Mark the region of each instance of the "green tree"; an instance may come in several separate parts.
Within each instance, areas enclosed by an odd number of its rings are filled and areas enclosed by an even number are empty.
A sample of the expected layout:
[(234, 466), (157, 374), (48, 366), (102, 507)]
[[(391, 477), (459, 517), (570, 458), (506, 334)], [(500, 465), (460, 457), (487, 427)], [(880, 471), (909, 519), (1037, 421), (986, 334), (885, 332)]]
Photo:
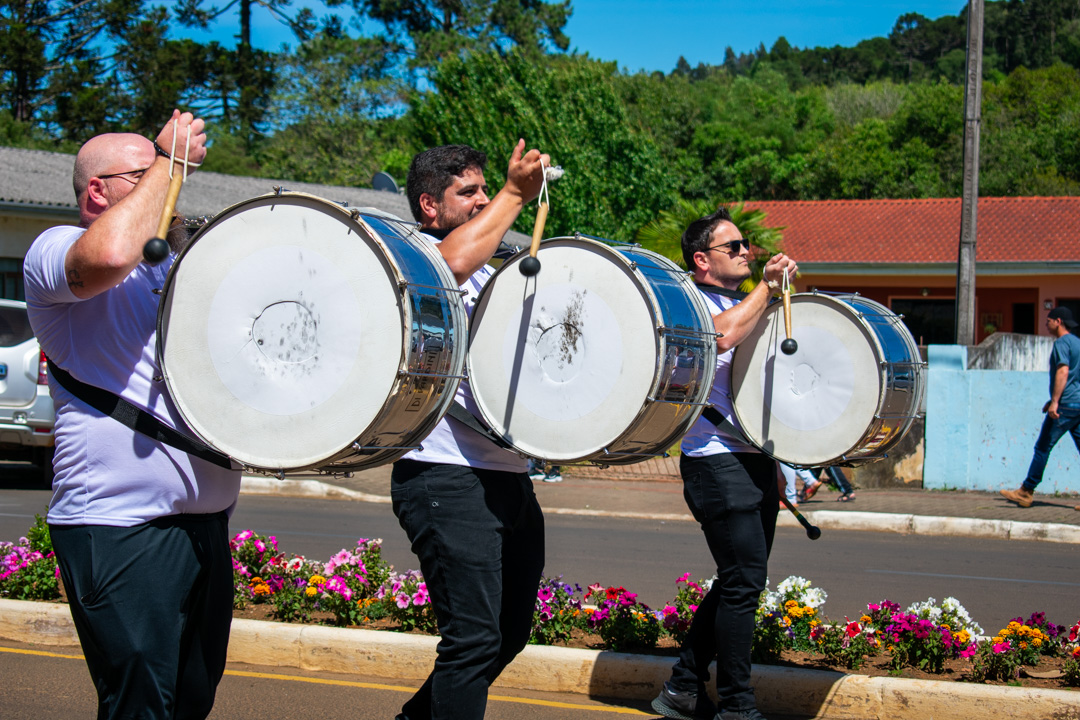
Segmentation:
[(571, 13), (571, 1), (547, 2), (540, 0), (353, 0), (352, 4), (357, 11), (383, 24), (394, 41), (413, 47), (413, 64), (427, 68), (440, 59), (460, 54), (464, 51), (490, 51), (514, 47), (523, 55), (535, 58), (553, 49), (565, 51), (569, 46), (569, 39), (563, 31)]
[(0, 90), (13, 121), (47, 123), (50, 109), (57, 100), (70, 93), (79, 97), (69, 98), (74, 106), (100, 108), (107, 93), (103, 89), (106, 56), (102, 43), (107, 40), (115, 40), (142, 11), (142, 0), (0, 0)]
[[(648, 136), (632, 129), (614, 86), (615, 66), (579, 57), (550, 57), (539, 63), (514, 50), (506, 54), (482, 53), (447, 59), (438, 65), (432, 78), (435, 90), (414, 99), (411, 114), (418, 144), (425, 147), (450, 143), (467, 143), (488, 153), (491, 158), (486, 175), (490, 185), (497, 189), (505, 179), (506, 159), (518, 138), (524, 138), (530, 147), (540, 147), (567, 171), (565, 177), (551, 188), (551, 209), (548, 224), (549, 234), (580, 232), (626, 241), (659, 210), (675, 202), (675, 178), (665, 171), (660, 156)], [(516, 226), (528, 232), (532, 225), (535, 210), (528, 208)]]
[[(173, 14), (177, 21), (185, 25), (205, 29), (227, 14), (235, 12), (239, 26), (235, 51), (226, 50), (218, 46), (211, 51), (216, 72), (212, 86), (216, 92), (215, 97), (220, 103), (217, 115), (233, 131), (243, 137), (250, 147), (254, 145), (268, 106), (274, 78), (274, 56), (252, 46), (252, 13), (254, 7), (261, 7), (275, 19), (290, 28), (298, 39), (306, 41), (315, 31), (317, 26), (313, 11), (306, 7), (292, 12), (292, 0), (234, 0), (223, 7), (207, 6), (206, 0), (179, 0), (173, 6)], [(340, 19), (333, 15), (325, 21), (331, 29), (340, 27)], [(344, 0), (322, 0), (329, 7), (340, 6)]]
[(395, 45), (384, 37), (355, 38), (331, 33), (322, 33), (302, 44), (296, 51), (279, 57), (279, 76), (268, 121), (277, 131), (257, 153), (263, 173), (305, 181), (357, 186), (367, 185), (375, 171), (384, 170), (403, 180), (414, 148), (409, 133), (409, 119), (403, 115), (405, 88), (393, 73)]

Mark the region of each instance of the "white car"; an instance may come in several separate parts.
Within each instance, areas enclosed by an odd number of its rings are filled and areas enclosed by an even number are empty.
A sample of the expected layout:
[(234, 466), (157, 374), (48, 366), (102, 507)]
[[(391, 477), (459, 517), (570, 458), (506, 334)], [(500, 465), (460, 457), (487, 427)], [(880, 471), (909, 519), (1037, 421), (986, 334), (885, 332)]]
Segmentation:
[(0, 460), (29, 460), (40, 468), (42, 484), (50, 487), (53, 478), (54, 424), (54, 408), (48, 385), (46, 360), (31, 329), (24, 302), (0, 299)]

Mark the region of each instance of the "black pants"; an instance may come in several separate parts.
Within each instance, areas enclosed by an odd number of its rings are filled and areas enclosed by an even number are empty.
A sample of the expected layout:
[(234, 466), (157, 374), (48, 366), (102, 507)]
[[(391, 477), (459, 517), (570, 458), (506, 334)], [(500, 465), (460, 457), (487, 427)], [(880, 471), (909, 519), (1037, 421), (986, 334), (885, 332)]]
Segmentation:
[(708, 666), (715, 657), (717, 663), (717, 690), (720, 711), (740, 711), (755, 707), (754, 693), (750, 686), (751, 648), (759, 597), (767, 582), (767, 562), (774, 536), (779, 498), (774, 459), (758, 453), (737, 453), (697, 457), (682, 456), (680, 468), (684, 484), (684, 496), (693, 515), (700, 524), (717, 567), (717, 578), (696, 611), (687, 637), (673, 670), (671, 684), (676, 690), (701, 692), (709, 678)]
[(402, 713), (409, 720), (457, 718), (479, 719), (484, 716), (489, 686), (527, 643), (531, 633), (533, 613), (544, 563), (544, 520), (527, 474), (492, 471), (453, 465), (437, 465), (405, 460), (395, 463), (392, 475), (393, 509), (408, 536), (426, 582), (441, 635), (433, 671), (419, 691), (404, 705)]
[(50, 533), (83, 652), (99, 698), (98, 718), (180, 719), (205, 718), (211, 711), (217, 685), (224, 671), (232, 615), (233, 577), (225, 512), (208, 515), (177, 515), (132, 527), (50, 525)]

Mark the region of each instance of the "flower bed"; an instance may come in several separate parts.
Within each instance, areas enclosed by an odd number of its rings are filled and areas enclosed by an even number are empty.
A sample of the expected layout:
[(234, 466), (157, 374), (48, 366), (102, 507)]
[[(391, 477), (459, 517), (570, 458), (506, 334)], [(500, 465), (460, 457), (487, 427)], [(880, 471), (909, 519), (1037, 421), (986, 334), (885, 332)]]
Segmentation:
[[(932, 598), (903, 609), (888, 600), (869, 603), (865, 615), (831, 622), (822, 612), (828, 594), (802, 577), (789, 577), (761, 595), (753, 649), (754, 662), (915, 677), (1058, 687), (1080, 687), (1080, 621), (1068, 627), (1049, 622), (1042, 613), (1016, 618), (990, 639), (953, 597), (939, 604)], [(276, 539), (244, 530), (231, 540), (234, 575), (234, 610), (241, 617), (435, 634), (436, 624), (426, 584), (417, 570), (398, 574), (381, 557), (381, 539), (362, 539), (322, 563), (280, 551)], [(531, 642), (631, 652), (674, 654), (711, 582), (691, 579), (688, 573), (676, 579), (674, 598), (661, 609), (651, 609), (623, 587), (570, 585), (559, 578), (544, 578), (538, 591)], [(61, 598), (57, 569), (45, 523), (39, 516), (27, 536), (16, 543), (0, 543), (0, 597), (43, 600)], [(1028, 677), (1033, 673), (1057, 677)]]

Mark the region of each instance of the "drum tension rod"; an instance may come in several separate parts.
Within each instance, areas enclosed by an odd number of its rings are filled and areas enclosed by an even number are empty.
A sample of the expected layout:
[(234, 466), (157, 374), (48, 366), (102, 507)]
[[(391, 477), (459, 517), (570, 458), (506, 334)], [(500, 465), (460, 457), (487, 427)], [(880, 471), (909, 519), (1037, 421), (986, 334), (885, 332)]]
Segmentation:
[(279, 186), (275, 185), (277, 186), (273, 186), (274, 195), (281, 196), (285, 193), (289, 192), (288, 189), (283, 186)]

